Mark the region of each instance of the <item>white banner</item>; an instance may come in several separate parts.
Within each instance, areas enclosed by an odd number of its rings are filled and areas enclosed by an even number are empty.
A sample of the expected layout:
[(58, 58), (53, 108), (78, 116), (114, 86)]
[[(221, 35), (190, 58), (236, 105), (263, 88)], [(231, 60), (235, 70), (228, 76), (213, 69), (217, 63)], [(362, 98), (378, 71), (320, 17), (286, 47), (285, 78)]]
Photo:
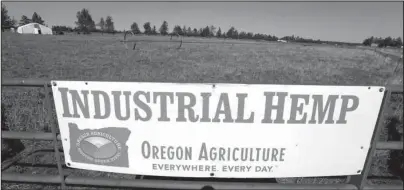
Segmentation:
[(321, 86), (287, 85), (205, 84), (149, 83), (121, 82), (102, 82), (52, 81), (52, 87), (59, 126), (67, 165), (73, 168), (142, 175), (194, 177), (247, 178), (267, 178), (354, 175), (363, 168), (384, 94), (384, 87), (369, 86)]

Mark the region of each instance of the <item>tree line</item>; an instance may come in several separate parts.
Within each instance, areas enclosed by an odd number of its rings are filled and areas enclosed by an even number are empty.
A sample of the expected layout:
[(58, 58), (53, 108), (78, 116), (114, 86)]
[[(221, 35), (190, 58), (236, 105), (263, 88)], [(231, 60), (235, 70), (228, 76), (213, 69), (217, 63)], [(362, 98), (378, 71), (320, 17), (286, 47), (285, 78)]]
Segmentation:
[[(154, 35), (178, 35), (190, 37), (205, 37), (209, 38), (214, 37), (219, 38), (242, 39), (273, 41), (282, 40), (290, 42), (334, 44), (343, 45), (360, 45), (357, 43), (348, 43), (317, 40), (291, 35), (293, 36), (286, 36), (279, 38), (275, 35), (255, 33), (242, 31), (238, 31), (235, 27), (230, 27), (229, 31), (223, 31), (220, 27), (218, 28), (212, 25), (200, 28), (193, 28), (185, 26), (175, 25), (171, 32), (169, 31), (168, 22), (164, 20), (158, 29), (149, 22), (143, 23), (143, 33), (140, 29), (140, 27), (135, 21), (130, 26), (130, 31), (135, 34)], [(84, 34), (89, 34), (93, 32), (108, 33), (112, 33), (112, 34), (124, 32), (115, 30), (113, 19), (111, 16), (106, 16), (105, 21), (102, 16), (97, 24), (93, 19), (88, 9), (83, 8), (82, 10), (77, 12), (76, 15), (77, 20), (75, 23), (76, 27), (60, 26), (52, 26), (52, 30), (57, 33), (64, 32), (80, 32)], [(386, 37), (388, 38), (376, 38), (372, 36), (372, 37), (365, 39), (362, 44), (366, 46), (371, 46), (372, 44), (376, 44), (380, 47), (401, 47), (403, 43), (400, 37), (396, 38)], [(5, 28), (15, 27), (17, 21), (9, 17), (6, 7), (2, 4), (1, 16), (2, 18), (2, 31)], [(24, 15), (22, 15), (19, 25), (23, 25), (34, 22), (45, 25), (45, 21), (35, 12), (34, 12), (31, 19)]]
[(19, 22), (19, 26), (25, 25), (31, 23), (37, 23), (42, 25), (46, 25), (44, 20), (42, 19), (40, 15), (35, 12), (34, 12), (31, 18), (31, 19), (26, 16), (27, 15), (22, 15), (22, 16)]
[(2, 31), (4, 31), (4, 29), (15, 28), (19, 26), (20, 26), (31, 23), (37, 23), (42, 25), (46, 25), (45, 22), (38, 13), (34, 12), (31, 18), (27, 17), (26, 15), (22, 15), (22, 16), (19, 22), (13, 18), (10, 18), (9, 14), (8, 16), (8, 11), (5, 6), (4, 4), (1, 4), (1, 22)]
[(403, 42), (401, 38), (400, 37), (396, 38), (386, 37), (387, 38), (376, 37), (372, 37), (374, 36), (368, 38), (363, 41), (363, 45), (367, 46), (371, 46), (373, 44), (377, 45), (379, 47), (401, 47), (403, 44)]
[[(101, 17), (100, 21), (97, 23), (93, 20), (91, 14), (90, 14), (88, 9), (81, 9), (83, 10), (77, 12), (76, 15), (77, 21), (75, 22), (76, 26), (75, 31), (83, 32), (85, 34), (91, 34), (89, 33), (93, 32), (110, 33), (115, 33), (116, 31), (114, 25), (114, 23), (111, 16), (106, 16), (105, 21), (103, 17)], [(97, 29), (96, 27), (97, 26), (101, 29)]]

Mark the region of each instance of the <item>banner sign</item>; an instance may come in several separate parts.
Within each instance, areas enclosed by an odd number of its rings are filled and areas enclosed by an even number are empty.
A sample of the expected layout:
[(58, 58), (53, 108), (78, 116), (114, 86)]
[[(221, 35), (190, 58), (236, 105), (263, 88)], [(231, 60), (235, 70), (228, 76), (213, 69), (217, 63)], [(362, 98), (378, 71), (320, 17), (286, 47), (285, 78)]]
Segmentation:
[(141, 175), (185, 177), (254, 178), (303, 177), (324, 176), (355, 175), (363, 168), (384, 95), (384, 87), (368, 86), (318, 86), (296, 85), (206, 84), (108, 82), (52, 81), (52, 87), (66, 163), (70, 167), (91, 170)]

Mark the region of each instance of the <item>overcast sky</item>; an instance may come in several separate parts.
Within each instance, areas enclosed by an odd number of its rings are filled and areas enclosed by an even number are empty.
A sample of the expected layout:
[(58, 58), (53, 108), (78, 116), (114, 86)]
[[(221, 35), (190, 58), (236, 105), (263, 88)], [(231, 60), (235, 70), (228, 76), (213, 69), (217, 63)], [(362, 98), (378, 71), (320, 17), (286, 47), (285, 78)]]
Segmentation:
[(3, 2), (9, 11), (9, 15), (19, 21), (22, 15), (32, 16), (33, 12), (37, 12), (49, 26), (60, 25), (75, 26), (76, 13), (83, 8), (88, 8), (96, 24), (103, 17), (112, 16), (116, 30), (129, 29), (132, 22), (137, 22), (143, 32), (143, 23), (148, 21), (158, 29), (164, 20), (168, 22), (170, 32), (175, 24), (198, 29), (207, 25), (221, 26), (222, 31), (226, 31), (232, 26), (241, 31), (269, 34), (281, 37), (288, 35), (294, 35), (316, 39), (336, 41), (355, 42), (361, 42), (366, 38), (372, 36), (385, 37), (389, 36), (403, 38), (403, 2), (397, 2), (236, 2), (207, 3), (199, 2)]

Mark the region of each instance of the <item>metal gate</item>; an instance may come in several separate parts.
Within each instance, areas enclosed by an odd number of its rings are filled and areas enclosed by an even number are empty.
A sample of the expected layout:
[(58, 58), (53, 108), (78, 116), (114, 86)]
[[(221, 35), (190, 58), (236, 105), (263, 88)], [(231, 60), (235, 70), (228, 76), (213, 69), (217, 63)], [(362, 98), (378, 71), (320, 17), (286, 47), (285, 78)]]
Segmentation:
[[(157, 180), (141, 179), (132, 180), (101, 178), (96, 178), (73, 176), (67, 175), (64, 171), (62, 166), (61, 157), (62, 152), (57, 145), (57, 141), (60, 141), (60, 135), (57, 131), (57, 123), (52, 115), (48, 114), (47, 119), (50, 124), (50, 132), (28, 132), (2, 131), (1, 138), (6, 139), (41, 140), (49, 141), (53, 141), (53, 151), (56, 159), (58, 171), (58, 175), (50, 175), (26, 174), (3, 172), (1, 179), (4, 182), (21, 183), (28, 183), (51, 184), (59, 185), (63, 190), (68, 186), (81, 186), (112, 187), (116, 188), (123, 187), (153, 188), (172, 189), (201, 189), (205, 187), (210, 187), (210, 189), (305, 189), (350, 189), (354, 190), (365, 189), (402, 189), (402, 185), (372, 185), (367, 183), (368, 174), (370, 170), (371, 162), (376, 149), (385, 150), (403, 150), (403, 142), (399, 141), (379, 142), (380, 130), (383, 126), (386, 114), (387, 103), (390, 99), (392, 93), (403, 93), (403, 86), (399, 85), (386, 86), (384, 94), (383, 103), (371, 142), (371, 147), (367, 156), (363, 171), (358, 170), (358, 175), (346, 176), (346, 183), (342, 184), (329, 184), (325, 185), (319, 184), (287, 184), (265, 183), (226, 182), (203, 181), (177, 180)], [(25, 80), (17, 79), (2, 79), (2, 87), (12, 86), (17, 87), (36, 87), (45, 89), (45, 104), (48, 110), (54, 111), (50, 97), (51, 93), (50, 86), (50, 81), (29, 79)], [(23, 158), (21, 155), (17, 155), (9, 160), (2, 161), (2, 172), (8, 168)], [(38, 150), (27, 153), (30, 155), (42, 154), (48, 150)]]

